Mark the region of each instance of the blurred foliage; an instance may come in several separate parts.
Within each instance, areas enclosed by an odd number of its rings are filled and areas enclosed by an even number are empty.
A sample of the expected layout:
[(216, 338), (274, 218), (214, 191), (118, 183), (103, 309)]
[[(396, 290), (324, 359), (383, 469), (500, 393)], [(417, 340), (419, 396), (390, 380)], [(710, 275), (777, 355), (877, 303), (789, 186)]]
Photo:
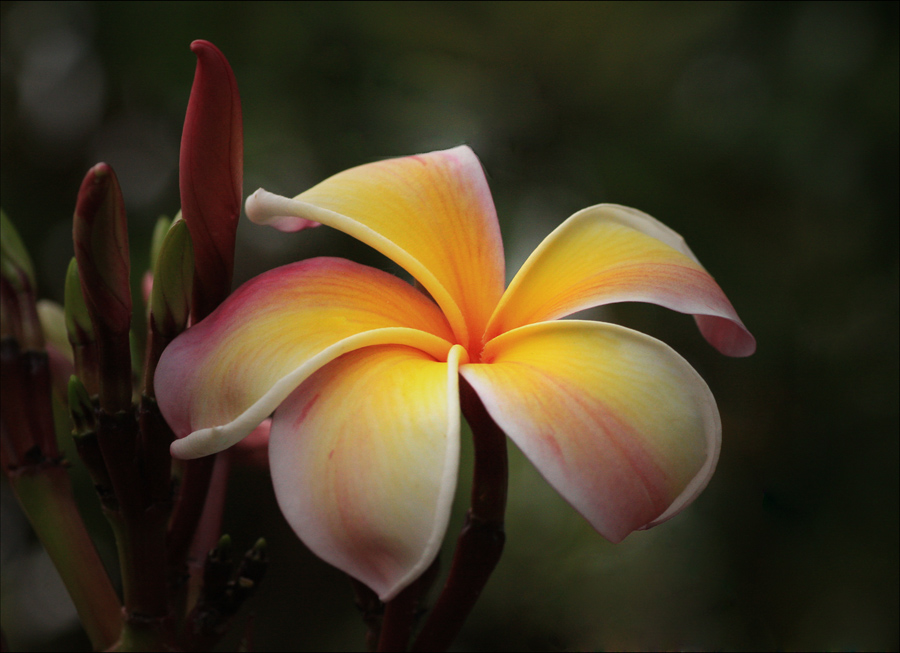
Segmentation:
[[(117, 170), (128, 205), (135, 271), (144, 269), (155, 218), (178, 211), (177, 147), (195, 62), (188, 43), (202, 37), (222, 48), (239, 78), (245, 117), (245, 195), (260, 186), (289, 196), (340, 170), (368, 161), (469, 143), (486, 167), (502, 223), (510, 276), (544, 235), (577, 209), (607, 200), (645, 210), (681, 233), (727, 293), (759, 341), (759, 353), (747, 360), (725, 359), (703, 343), (690, 319), (655, 307), (621, 306), (602, 315), (664, 339), (696, 366), (717, 396), (725, 429), (718, 473), (695, 505), (673, 521), (614, 546), (603, 541), (513, 452), (507, 552), (457, 644), (461, 650), (784, 649), (897, 650), (898, 634), (898, 175), (898, 3), (128, 3), (2, 3), (2, 204), (33, 254), (43, 295), (60, 300), (65, 267), (72, 253), (71, 219), (77, 187), (89, 166), (103, 159)], [(348, 582), (304, 550), (277, 512), (266, 472), (244, 469), (234, 478), (225, 527), (246, 548), (261, 534), (271, 543), (272, 567), (250, 609), (255, 650), (356, 649), (364, 642)], [(6, 495), (3, 530), (3, 627), (14, 650), (78, 647), (77, 627), (26, 561), (34, 547)], [(237, 283), (277, 265), (313, 255), (340, 255), (395, 271), (394, 265), (343, 235), (321, 229), (286, 236), (243, 222), (238, 238)], [(95, 519), (102, 549), (109, 549), (102, 519)], [(447, 538), (451, 546), (461, 521), (457, 513)], [(80, 475), (87, 511), (91, 490)], [(222, 647), (233, 651), (240, 632)]]

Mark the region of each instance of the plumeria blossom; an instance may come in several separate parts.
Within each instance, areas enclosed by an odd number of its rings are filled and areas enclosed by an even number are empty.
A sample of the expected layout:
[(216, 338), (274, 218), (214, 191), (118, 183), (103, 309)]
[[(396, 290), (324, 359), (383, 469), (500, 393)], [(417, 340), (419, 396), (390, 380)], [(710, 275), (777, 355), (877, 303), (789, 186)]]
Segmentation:
[(243, 285), (209, 317), (178, 337), (162, 356), (156, 377), (156, 392), (164, 415), (179, 437), (171, 446), (174, 456), (190, 458), (211, 454), (237, 443), (274, 412), (269, 445), (271, 473), (280, 508), (297, 534), (316, 554), (372, 587), (384, 601), (392, 598), (431, 565), (446, 531), (457, 480), (460, 424), (459, 376), (471, 385), (490, 415), (557, 491), (605, 537), (617, 543), (633, 531), (660, 524), (685, 508), (707, 485), (719, 456), (721, 425), (714, 397), (695, 369), (663, 342), (626, 328), (602, 322), (556, 319), (589, 307), (623, 301), (651, 302), (694, 316), (704, 337), (725, 355), (747, 356), (756, 344), (720, 288), (676, 233), (640, 211), (615, 205), (596, 205), (574, 214), (545, 239), (504, 291), (504, 255), (495, 208), (479, 161), (467, 146), (370, 164), (341, 172), (292, 199), (259, 190), (246, 201), (251, 220), (291, 232), (319, 222), (353, 235), (403, 266), (426, 292), (380, 270), (337, 258), (315, 258), (269, 271)]

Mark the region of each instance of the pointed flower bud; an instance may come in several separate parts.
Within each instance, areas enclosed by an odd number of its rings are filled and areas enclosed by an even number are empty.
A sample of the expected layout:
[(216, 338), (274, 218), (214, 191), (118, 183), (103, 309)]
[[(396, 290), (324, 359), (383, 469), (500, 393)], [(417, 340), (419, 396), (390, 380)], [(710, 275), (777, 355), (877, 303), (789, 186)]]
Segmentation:
[(104, 163), (99, 163), (88, 172), (80, 189), (75, 213), (73, 234), (76, 254), (84, 297), (93, 321), (116, 333), (128, 333), (131, 317), (130, 266), (126, 217), (121, 191), (115, 174), (111, 167)]
[(73, 234), (76, 257), (84, 298), (99, 345), (100, 391), (101, 405), (110, 412), (122, 411), (131, 405), (132, 390), (129, 334), (132, 306), (130, 287), (130, 264), (125, 210), (120, 188), (114, 171), (106, 163), (98, 163), (87, 173), (80, 190), (75, 212)]
[(199, 40), (192, 43), (191, 48), (198, 58), (197, 68), (186, 115), (180, 154), (180, 187), (183, 216), (189, 227), (194, 244), (197, 272), (194, 282), (194, 317), (197, 322), (207, 315), (230, 293), (233, 267), (235, 237), (242, 198), (242, 167), (243, 145), (241, 105), (235, 76), (224, 55), (210, 42)]
[(191, 290), (194, 277), (194, 260), (190, 230), (183, 220), (175, 220), (161, 244), (155, 261), (154, 278), (150, 301), (152, 327), (161, 335), (172, 339), (185, 329), (190, 309)]

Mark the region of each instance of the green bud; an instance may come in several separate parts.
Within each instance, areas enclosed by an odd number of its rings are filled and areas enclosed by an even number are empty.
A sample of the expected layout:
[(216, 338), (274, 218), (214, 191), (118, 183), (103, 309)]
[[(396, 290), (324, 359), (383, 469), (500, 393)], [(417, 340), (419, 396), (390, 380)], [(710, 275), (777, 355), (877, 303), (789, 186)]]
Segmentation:
[(232, 540), (228, 534), (223, 534), (213, 549), (208, 552), (204, 570), (203, 599), (205, 603), (215, 604), (221, 601), (234, 570)]
[(218, 560), (231, 561), (233, 547), (231, 538), (229, 534), (223, 534), (220, 538), (216, 546), (209, 552), (209, 558)]
[(194, 259), (190, 233), (184, 220), (175, 219), (161, 245), (154, 269), (154, 281), (150, 299), (151, 319), (155, 329), (162, 335), (170, 338), (174, 337), (184, 330), (189, 315), (194, 272)]
[(55, 346), (58, 351), (71, 361), (73, 356), (71, 344), (67, 336), (67, 332), (65, 312), (62, 306), (50, 300), (38, 300), (37, 305), (37, 311), (46, 342)]
[(268, 555), (267, 544), (264, 538), (259, 538), (252, 548), (246, 552), (238, 573), (239, 578), (243, 578), (251, 580), (253, 585), (258, 584), (264, 575), (268, 564)]
[[(5, 213), (0, 210), (0, 268), (3, 276), (14, 288), (18, 292), (35, 289), (35, 281), (33, 265), (27, 251), (11, 221), (7, 217)], [(28, 287), (24, 286), (27, 281)]]
[(158, 259), (160, 250), (164, 239), (171, 226), (173, 221), (165, 216), (161, 216), (156, 222), (151, 240), (150, 257), (150, 269), (154, 268)]

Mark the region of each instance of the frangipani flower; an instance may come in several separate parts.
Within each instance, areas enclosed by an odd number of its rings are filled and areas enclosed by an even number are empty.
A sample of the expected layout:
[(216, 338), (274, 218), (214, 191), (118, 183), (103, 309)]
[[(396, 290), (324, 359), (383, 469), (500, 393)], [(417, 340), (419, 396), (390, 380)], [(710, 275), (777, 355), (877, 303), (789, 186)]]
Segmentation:
[(667, 345), (641, 333), (608, 323), (555, 319), (592, 306), (623, 301), (646, 301), (694, 315), (705, 338), (725, 355), (746, 356), (756, 345), (724, 294), (676, 233), (638, 210), (603, 204), (577, 212), (545, 239), (504, 291), (504, 255), (495, 210), (480, 163), (468, 147), (368, 164), (339, 173), (291, 200), (260, 190), (247, 200), (247, 212), (253, 221), (291, 232), (315, 222), (343, 230), (404, 266), (428, 294), (387, 273), (342, 259), (316, 258), (272, 270), (246, 283), (211, 315), (175, 340), (162, 356), (155, 380), (161, 410), (179, 437), (171, 451), (183, 459), (207, 455), (236, 444), (274, 411), (269, 448), (272, 477), (281, 510), (299, 536), (316, 554), (372, 587), (384, 601), (392, 598), (432, 563), (444, 537), (456, 485), (459, 450), (459, 376), (468, 381), (492, 417), (546, 478), (603, 536), (616, 543), (634, 530), (654, 526), (682, 511), (706, 486), (718, 459), (721, 428), (714, 397), (696, 371)]

